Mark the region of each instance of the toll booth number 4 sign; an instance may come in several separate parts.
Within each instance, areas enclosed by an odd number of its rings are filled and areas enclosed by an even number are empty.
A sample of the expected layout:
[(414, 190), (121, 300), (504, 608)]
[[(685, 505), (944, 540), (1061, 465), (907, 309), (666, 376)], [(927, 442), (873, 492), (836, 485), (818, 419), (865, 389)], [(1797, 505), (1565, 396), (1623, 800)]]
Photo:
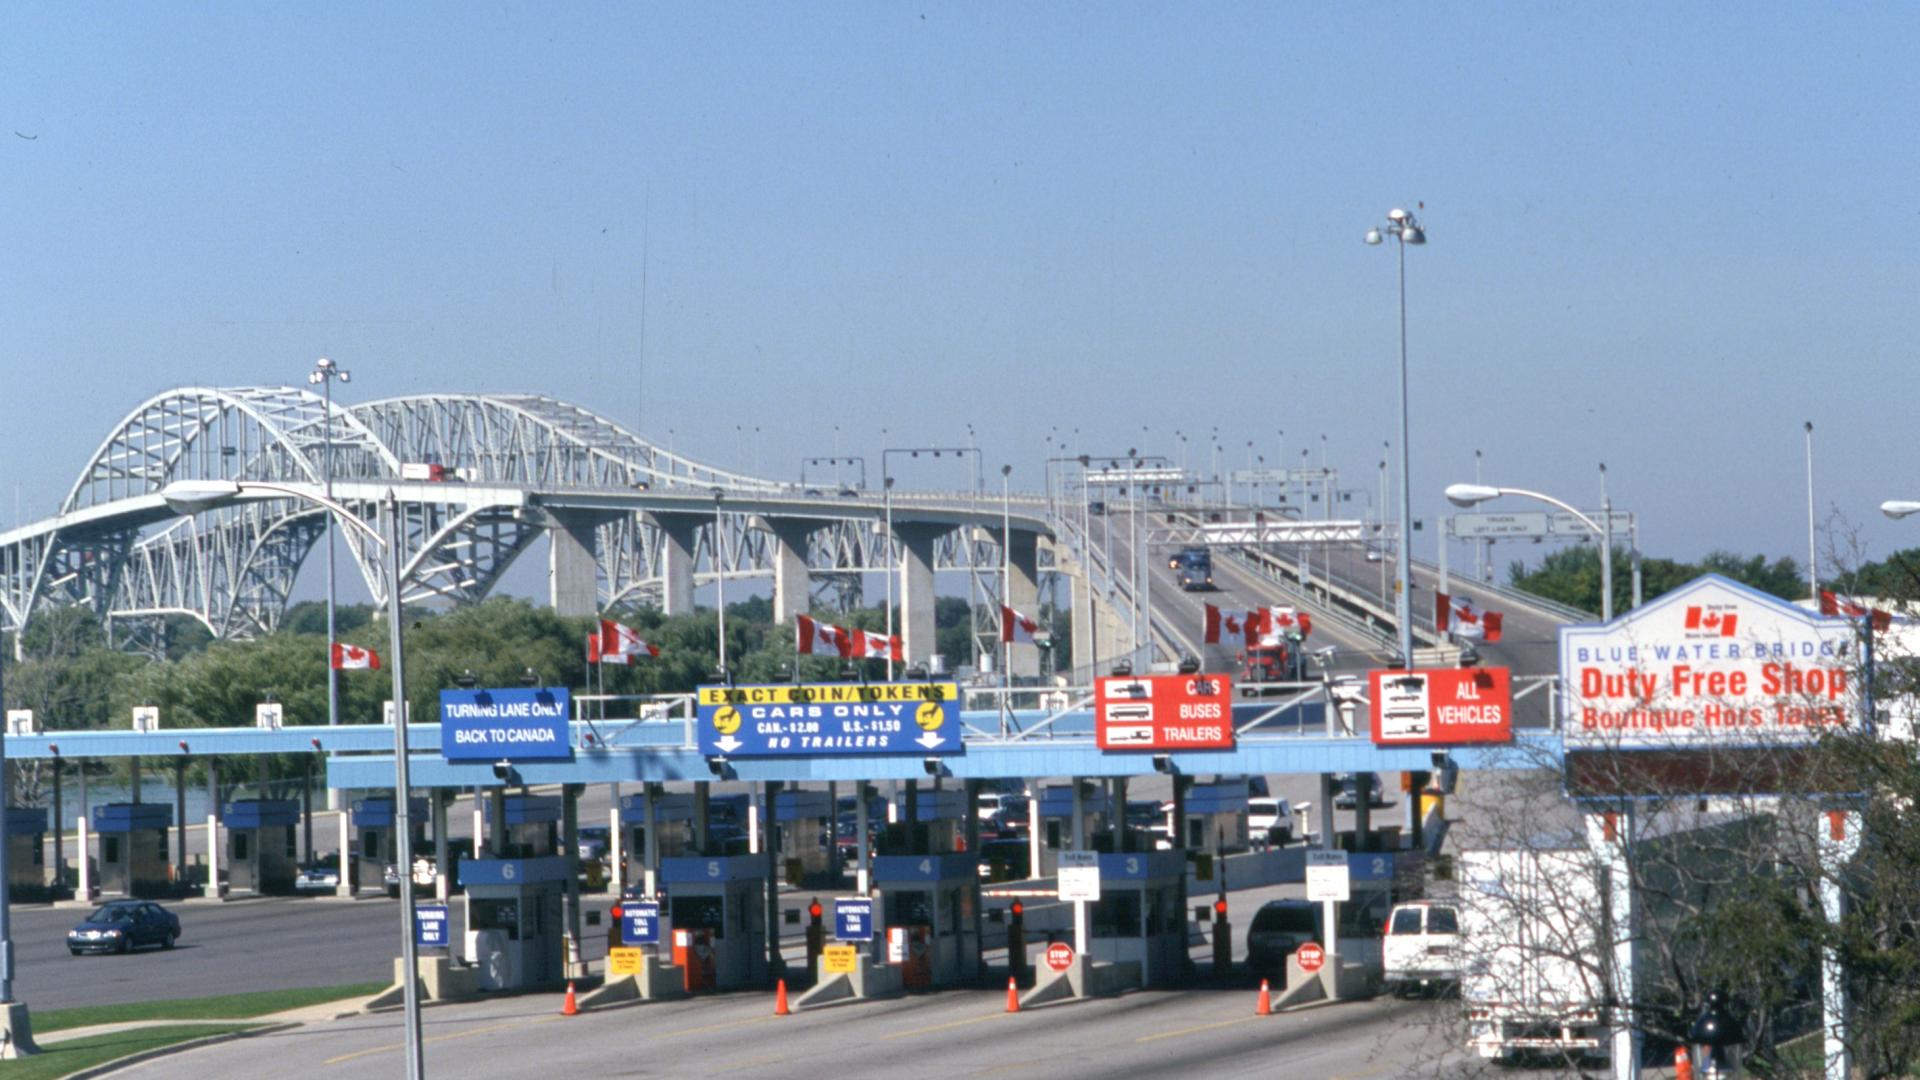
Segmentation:
[(1103, 677), (1096, 681), (1096, 730), (1099, 747), (1104, 750), (1172, 750), (1233, 749), (1231, 679), (1214, 674), (1111, 677)]
[(957, 683), (911, 683), (712, 686), (699, 688), (697, 702), (698, 737), (701, 753), (712, 756), (855, 756), (879, 754), (943, 755), (963, 753)]

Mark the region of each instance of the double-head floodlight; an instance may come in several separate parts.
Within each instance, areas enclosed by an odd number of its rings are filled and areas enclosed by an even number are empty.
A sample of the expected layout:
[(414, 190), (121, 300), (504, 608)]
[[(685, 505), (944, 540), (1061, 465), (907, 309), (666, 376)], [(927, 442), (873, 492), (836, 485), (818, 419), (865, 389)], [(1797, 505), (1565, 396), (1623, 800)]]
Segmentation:
[(317, 360), (313, 371), (309, 373), (309, 385), (320, 385), (326, 383), (330, 378), (335, 379), (343, 383), (350, 382), (350, 374), (348, 370), (339, 368), (331, 359), (323, 357)]

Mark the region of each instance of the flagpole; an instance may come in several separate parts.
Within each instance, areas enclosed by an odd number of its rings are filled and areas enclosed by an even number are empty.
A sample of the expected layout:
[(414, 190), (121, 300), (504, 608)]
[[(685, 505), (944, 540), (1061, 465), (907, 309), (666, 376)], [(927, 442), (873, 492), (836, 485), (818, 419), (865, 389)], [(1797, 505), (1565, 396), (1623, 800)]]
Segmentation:
[(1001, 620), (1003, 693), (1001, 717), (1002, 736), (1006, 735), (1008, 715), (1011, 709), (1011, 648), (1012, 636), (1009, 625), (1009, 614), (1013, 611), (1011, 604), (1010, 492), (1010, 463), (1002, 466), (1003, 482), (1003, 529), (1002, 546), (1003, 558), (1002, 607)]

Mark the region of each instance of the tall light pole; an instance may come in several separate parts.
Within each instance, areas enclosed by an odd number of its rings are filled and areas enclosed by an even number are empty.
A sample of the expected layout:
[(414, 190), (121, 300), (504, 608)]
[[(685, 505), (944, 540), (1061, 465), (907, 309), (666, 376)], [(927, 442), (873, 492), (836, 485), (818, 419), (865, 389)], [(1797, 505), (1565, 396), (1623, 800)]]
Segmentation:
[(714, 532), (713, 555), (716, 571), (718, 647), (718, 659), (723, 683), (731, 683), (727, 654), (725, 585), (726, 575), (724, 523), (722, 513), (725, 491), (719, 487), (713, 487), (712, 492), (714, 503)]
[(420, 1011), (416, 985), (417, 957), (414, 896), (409, 883), (412, 864), (408, 723), (405, 692), (401, 597), (405, 525), (396, 491), (388, 489), (382, 508), (389, 517), (389, 534), (383, 538), (378, 529), (329, 497), (299, 487), (262, 481), (186, 480), (169, 483), (160, 493), (171, 509), (184, 516), (203, 512), (242, 499), (250, 492), (290, 497), (317, 504), (386, 550), (389, 575), (387, 605), (390, 628), (390, 658), (391, 692), (395, 707), (394, 740), (395, 768), (395, 824), (397, 835), (397, 859), (403, 884), (400, 902), (403, 973), (403, 998), (409, 1080), (420, 1080), (425, 1076)]
[[(25, 1003), (15, 1001), (13, 993), (14, 961), (10, 922), (10, 886), (6, 836), (0, 834), (0, 1033), (4, 1033), (7, 1048), (14, 1054), (30, 1054), (39, 1052), (32, 1039), (29, 1012)], [(0, 832), (4, 832), (4, 806), (11, 802), (6, 797), (5, 723), (0, 722)], [(5, 647), (4, 634), (0, 632), (0, 702), (4, 702), (4, 681)], [(83, 849), (79, 855), (83, 860), (88, 856)], [(0, 619), (0, 631), (4, 631), (4, 619)], [(57, 820), (54, 828), (61, 828)]]
[(1400, 534), (1396, 560), (1395, 609), (1398, 628), (1398, 644), (1404, 669), (1413, 667), (1411, 614), (1410, 547), (1411, 540), (1409, 411), (1405, 271), (1405, 251), (1407, 246), (1425, 244), (1424, 231), (1412, 214), (1399, 207), (1388, 211), (1386, 227), (1369, 229), (1364, 238), (1368, 245), (1379, 245), (1388, 234), (1395, 238), (1397, 247), (1400, 343), (1399, 357), (1400, 453)]
[[(337, 726), (339, 720), (338, 682), (339, 674), (333, 667), (329, 656), (336, 639), (336, 563), (333, 513), (325, 515), (326, 630), (329, 652), (327, 668), (328, 720), (329, 726)], [(314, 370), (309, 373), (309, 384), (321, 386), (325, 403), (325, 417), (323, 423), (322, 494), (327, 500), (332, 500), (332, 470), (333, 460), (331, 436), (334, 423), (331, 390), (334, 382), (350, 383), (350, 372), (337, 366), (330, 358), (322, 357), (316, 361)], [(328, 788), (329, 810), (342, 810), (339, 788)], [(341, 869), (342, 889), (348, 888), (344, 859)]]
[(1005, 622), (1012, 607), (1011, 582), (1010, 482), (1011, 464), (1004, 464), (1002, 468), (1003, 486), (1003, 532), (1002, 536), (1003, 572), (1002, 590), (1003, 608), (1001, 619), (1003, 694), (1001, 715), (1002, 731), (1004, 735), (1011, 708), (1011, 634)]
[(1602, 524), (1564, 501), (1542, 493), (1524, 489), (1474, 484), (1454, 484), (1445, 489), (1445, 497), (1455, 505), (1465, 508), (1502, 496), (1510, 495), (1531, 498), (1554, 506), (1570, 514), (1583, 525), (1593, 531), (1601, 541), (1602, 593), (1602, 620), (1609, 623), (1613, 617), (1610, 519), (1612, 518), (1609, 499), (1601, 512), (1607, 523)]
[[(894, 478), (886, 472), (885, 451), (882, 452), (882, 471), (884, 511), (884, 531), (881, 543), (885, 566), (886, 596), (885, 631), (889, 639), (894, 635), (894, 583), (895, 561), (893, 557), (893, 534), (891, 504), (891, 494), (894, 484)], [(886, 671), (888, 682), (893, 681), (894, 673), (893, 651), (890, 643), (887, 652)]]
[(1810, 598), (1819, 601), (1817, 566), (1817, 553), (1815, 531), (1813, 452), (1813, 422), (1805, 421), (1806, 473), (1809, 554), (1808, 573)]

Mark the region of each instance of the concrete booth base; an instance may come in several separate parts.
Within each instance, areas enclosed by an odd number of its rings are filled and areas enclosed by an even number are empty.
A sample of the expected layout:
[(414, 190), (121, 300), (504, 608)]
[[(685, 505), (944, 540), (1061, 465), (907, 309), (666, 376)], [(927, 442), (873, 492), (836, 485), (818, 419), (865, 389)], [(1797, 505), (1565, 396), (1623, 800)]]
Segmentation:
[(1337, 956), (1329, 958), (1329, 963), (1317, 972), (1309, 974), (1301, 970), (1295, 957), (1289, 956), (1287, 960), (1285, 991), (1272, 1003), (1275, 1011), (1325, 1000), (1351, 1000), (1372, 997), (1378, 992), (1379, 967), (1356, 961), (1345, 961)]
[[(422, 956), (417, 958), (416, 995), (421, 1002), (454, 1002), (475, 1000), (478, 996), (477, 968), (454, 964), (450, 957), (442, 956)], [(365, 1007), (371, 1010), (400, 1005), (404, 999), (404, 959), (396, 956), (393, 961), (394, 980), (390, 987), (369, 1001)]]
[(1077, 955), (1065, 971), (1057, 971), (1045, 966), (1038, 972), (1036, 985), (1019, 998), (1022, 1008), (1073, 999), (1115, 995), (1144, 986), (1139, 962), (1097, 962), (1083, 955)]
[(686, 997), (685, 974), (682, 969), (651, 954), (642, 954), (639, 974), (615, 976), (609, 975), (603, 985), (578, 997), (578, 1004), (582, 1009), (634, 1001), (670, 1000)]
[(906, 992), (901, 966), (866, 962), (858, 965), (852, 973), (820, 974), (816, 966), (816, 985), (795, 999), (794, 1008), (817, 1007), (841, 1001), (901, 996)]

